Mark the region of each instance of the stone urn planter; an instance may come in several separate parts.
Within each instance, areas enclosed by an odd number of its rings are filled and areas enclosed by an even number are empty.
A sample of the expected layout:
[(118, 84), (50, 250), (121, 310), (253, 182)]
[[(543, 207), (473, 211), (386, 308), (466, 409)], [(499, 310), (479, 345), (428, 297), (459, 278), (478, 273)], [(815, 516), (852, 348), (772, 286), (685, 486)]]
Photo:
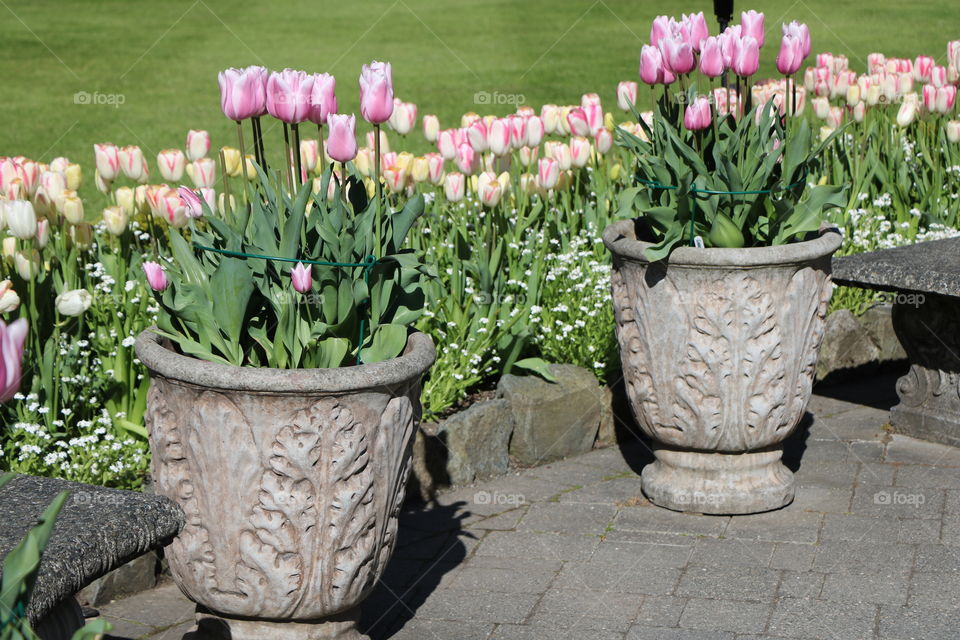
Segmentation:
[(783, 443), (799, 422), (810, 397), (831, 289), (831, 256), (841, 245), (841, 236), (833, 230), (823, 230), (815, 240), (771, 247), (736, 249), (680, 247), (665, 262), (650, 263), (643, 254), (649, 243), (637, 240), (632, 219), (608, 225), (602, 236), (613, 256), (612, 297), (627, 393), (637, 421), (655, 443), (655, 461), (642, 469), (642, 490), (654, 504), (676, 510), (718, 514), (740, 514), (766, 511), (788, 505), (794, 497), (793, 475), (781, 462)]
[(401, 356), (388, 361), (345, 368), (285, 370), (236, 367), (202, 361), (176, 353), (157, 334), (147, 331), (139, 336), (135, 350), (149, 370), (152, 380), (146, 417), (153, 454), (152, 472), (157, 492), (175, 500), (186, 514), (186, 525), (166, 551), (172, 573), (180, 589), (197, 604), (198, 627), (202, 636), (235, 640), (363, 639), (356, 627), (360, 603), (370, 593), (391, 556), (396, 539), (397, 519), (410, 466), (411, 447), (420, 414), (420, 379), (436, 359), (431, 338), (414, 332)]

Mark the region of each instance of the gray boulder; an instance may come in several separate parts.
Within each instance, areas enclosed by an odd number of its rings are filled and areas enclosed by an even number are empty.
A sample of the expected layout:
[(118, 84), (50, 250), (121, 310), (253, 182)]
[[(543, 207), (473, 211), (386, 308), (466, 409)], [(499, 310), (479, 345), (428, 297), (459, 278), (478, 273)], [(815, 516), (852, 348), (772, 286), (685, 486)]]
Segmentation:
[(877, 362), (881, 351), (874, 342), (866, 329), (848, 309), (840, 309), (832, 313), (827, 317), (824, 337), (819, 356), (817, 367), (817, 378), (822, 379), (832, 372), (853, 368)]
[(604, 412), (603, 406), (610, 401), (591, 371), (572, 365), (551, 365), (551, 370), (556, 379), (555, 384), (533, 375), (518, 376), (509, 374), (502, 377), (498, 385), (497, 396), (507, 401), (513, 416), (514, 430), (509, 449), (510, 454), (522, 465), (532, 466), (592, 450)]
[(447, 448), (446, 469), (451, 485), (467, 484), (472, 481), (506, 473), (509, 465), (508, 446), (514, 423), (507, 401), (502, 399), (493, 399), (476, 403), (465, 410), (452, 415), (438, 425), (437, 433)]

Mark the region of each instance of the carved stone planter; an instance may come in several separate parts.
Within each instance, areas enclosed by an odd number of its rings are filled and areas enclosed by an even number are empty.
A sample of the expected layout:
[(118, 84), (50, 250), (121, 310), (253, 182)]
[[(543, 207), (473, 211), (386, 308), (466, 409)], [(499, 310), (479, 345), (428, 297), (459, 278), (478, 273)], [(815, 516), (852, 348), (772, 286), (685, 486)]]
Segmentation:
[(829, 231), (812, 241), (775, 247), (740, 249), (713, 249), (677, 248), (666, 263), (650, 263), (642, 254), (649, 244), (636, 239), (632, 220), (608, 225), (602, 238), (613, 254), (612, 294), (627, 393), (639, 426), (654, 440), (656, 461), (642, 469), (643, 492), (656, 504), (675, 510), (720, 514), (754, 513), (782, 507), (794, 499), (793, 475), (781, 462), (782, 442), (798, 424), (810, 395), (832, 287), (830, 276), (831, 256), (841, 244), (840, 234)]
[(186, 525), (166, 551), (172, 573), (180, 589), (197, 604), (198, 625), (202, 636), (235, 640), (358, 640), (366, 637), (356, 630), (360, 602), (370, 593), (393, 552), (398, 515), (409, 470), (412, 441), (419, 418), (420, 379), (436, 358), (432, 341), (424, 333), (411, 335), (404, 355), (386, 362), (337, 369), (285, 370), (231, 367), (197, 360), (167, 349), (156, 334), (146, 331), (137, 339), (136, 352), (152, 374), (146, 419), (153, 453), (153, 476), (157, 492), (175, 500), (186, 514)]

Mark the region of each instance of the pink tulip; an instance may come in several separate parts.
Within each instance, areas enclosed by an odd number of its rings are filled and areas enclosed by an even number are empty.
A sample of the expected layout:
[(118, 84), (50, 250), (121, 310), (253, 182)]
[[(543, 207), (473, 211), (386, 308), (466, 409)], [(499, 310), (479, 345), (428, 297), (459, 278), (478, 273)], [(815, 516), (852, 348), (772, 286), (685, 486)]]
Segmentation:
[(533, 146), (535, 147), (523, 146), (518, 151), (518, 156), (521, 163), (524, 167), (528, 167), (536, 162), (539, 154), (539, 147)]
[(589, 160), (591, 151), (591, 146), (588, 139), (580, 136), (575, 136), (571, 138), (569, 145), (571, 157), (571, 164), (575, 167), (584, 167)]
[(431, 184), (435, 185), (439, 185), (442, 181), (444, 177), (444, 159), (439, 153), (429, 153), (425, 156), (428, 162), (428, 178)]
[(723, 64), (725, 68), (730, 68), (732, 65), (736, 43), (740, 40), (741, 36), (737, 35), (734, 31), (732, 27), (728, 27), (723, 33), (718, 36), (722, 57)]
[(581, 107), (577, 107), (570, 110), (566, 117), (572, 134), (578, 136), (587, 136), (590, 132), (590, 126), (585, 112)]
[(943, 66), (935, 65), (930, 69), (929, 83), (936, 87), (944, 87), (947, 83), (947, 69)]
[(207, 156), (211, 146), (210, 136), (208, 132), (204, 130), (191, 130), (188, 131), (186, 141), (187, 159), (192, 162)]
[(641, 52), (639, 72), (640, 78), (644, 83), (652, 86), (664, 82), (664, 67), (662, 54), (656, 46), (647, 45), (643, 45)]
[(613, 138), (611, 132), (605, 128), (599, 130), (594, 137), (594, 143), (597, 153), (604, 154), (609, 152), (613, 145)]
[(759, 67), (759, 45), (757, 40), (751, 36), (746, 36), (735, 42), (733, 63), (731, 67), (736, 74), (742, 77), (749, 77), (756, 73)]
[(694, 51), (690, 44), (684, 41), (678, 36), (662, 38), (658, 44), (665, 68), (676, 74), (686, 74), (693, 70), (696, 66)]
[(489, 150), (496, 156), (502, 156), (508, 154), (511, 148), (512, 124), (505, 118), (501, 118), (493, 121), (489, 127), (487, 141)]
[(215, 211), (217, 206), (217, 202), (216, 193), (213, 188), (208, 188), (204, 187), (199, 189), (200, 195), (211, 211)]
[(184, 207), (184, 212), (187, 218), (199, 218), (203, 216), (203, 208), (201, 199), (197, 192), (185, 186), (178, 187), (177, 193)]
[(437, 147), (442, 157), (446, 160), (452, 160), (456, 155), (456, 150), (457, 146), (456, 139), (456, 129), (447, 129), (439, 132), (437, 139)]
[(397, 163), (397, 152), (385, 152), (381, 154), (381, 167), (385, 169), (392, 168), (396, 167)]
[(196, 187), (213, 187), (216, 177), (216, 162), (211, 158), (201, 158), (189, 164), (186, 168), (186, 172), (194, 183)]
[(312, 265), (306, 265), (299, 263), (291, 269), (291, 279), (293, 288), (300, 293), (308, 293), (312, 288)]
[(559, 180), (560, 170), (560, 165), (556, 160), (550, 157), (540, 158), (538, 165), (538, 170), (537, 183), (542, 189), (549, 190), (554, 188), (557, 184)]
[(935, 103), (936, 111), (942, 114), (949, 113), (953, 108), (956, 101), (957, 93), (957, 87), (953, 85), (947, 85), (936, 89), (936, 99)]
[(455, 159), (456, 164), (459, 170), (465, 174), (472, 175), (476, 169), (476, 153), (472, 147), (467, 143), (462, 143), (457, 150), (457, 155)]
[(638, 87), (637, 83), (632, 81), (621, 81), (618, 85), (617, 92), (618, 107), (624, 111), (629, 111), (635, 106), (637, 101)]
[(705, 98), (700, 97), (686, 107), (684, 115), (684, 125), (688, 130), (695, 131), (701, 130), (710, 127), (712, 120), (709, 100)]
[(936, 111), (936, 98), (937, 88), (929, 84), (922, 87), (922, 102), (924, 107), (928, 112), (932, 112)]
[(329, 115), (337, 112), (338, 106), (335, 92), (336, 86), (335, 77), (327, 73), (321, 73), (313, 75), (313, 82), (306, 119), (313, 123), (320, 125), (325, 124)]
[[(114, 180), (120, 172), (120, 167), (119, 148), (115, 145), (111, 143), (104, 143), (102, 144), (94, 144), (96, 168), (103, 180), (108, 181)], [(23, 165), (17, 165), (19, 168)], [(22, 180), (24, 176), (20, 176)]]
[(538, 115), (530, 115), (526, 121), (526, 138), (525, 145), (531, 147), (537, 147), (543, 139), (545, 132), (545, 128), (543, 120)]
[(704, 40), (701, 50), (700, 67), (700, 71), (706, 76), (710, 78), (716, 78), (723, 74), (725, 69), (723, 51), (723, 39), (719, 36), (714, 37), (709, 37)]
[(28, 328), (27, 319), (21, 318), (8, 325), (0, 320), (0, 404), (8, 401), (19, 391), (22, 374), (22, 361), (25, 341)]
[(913, 68), (913, 72), (915, 80), (922, 81), (929, 81), (931, 71), (936, 62), (933, 57), (920, 55), (916, 59)]
[(150, 261), (145, 261), (142, 266), (146, 276), (148, 284), (154, 291), (162, 292), (167, 288), (169, 284), (164, 270), (162, 266), (156, 262)]
[(417, 118), (417, 106), (413, 103), (404, 102), (397, 99), (394, 100), (394, 109), (389, 120), (390, 126), (399, 134), (403, 136), (407, 135), (415, 126)]
[(781, 47), (776, 59), (776, 67), (781, 74), (787, 76), (792, 76), (801, 67), (803, 60), (803, 44), (800, 39), (791, 34), (787, 34), (782, 37)]
[(510, 124), (510, 145), (512, 149), (518, 149), (526, 144), (526, 119), (518, 115), (511, 115), (506, 118)]
[(390, 63), (374, 61), (367, 65), (363, 65), (359, 80), (360, 86), (360, 101), (361, 115), (367, 121), (373, 124), (378, 124), (388, 121), (394, 109), (394, 92), (392, 78), (392, 69)]
[(765, 39), (764, 14), (753, 10), (741, 13), (741, 28), (743, 37), (750, 36), (756, 40), (758, 48), (763, 46)]
[(701, 43), (709, 37), (709, 31), (703, 11), (696, 14), (683, 15), (682, 21), (688, 31), (688, 42), (695, 51), (701, 51)]
[(782, 25), (782, 35), (791, 35), (799, 39), (802, 44), (802, 57), (809, 56), (811, 49), (811, 40), (808, 26), (804, 23), (800, 23), (796, 21), (792, 21)]
[(143, 172), (145, 168), (142, 150), (137, 146), (131, 145), (122, 147), (118, 154), (122, 171), (126, 177), (132, 180), (139, 180), (143, 176)]
[(251, 66), (244, 69), (231, 68), (219, 73), (218, 78), (221, 97), (221, 107), (225, 116), (234, 121), (239, 121), (265, 113), (266, 107), (266, 88), (267, 70), (261, 66)]
[(457, 172), (453, 172), (446, 175), (444, 182), (444, 191), (446, 198), (449, 202), (458, 202), (463, 199), (465, 192), (465, 179), (463, 175)]
[(314, 76), (298, 70), (286, 69), (281, 72), (272, 72), (267, 81), (266, 105), (268, 113), (272, 116), (288, 124), (296, 124), (306, 121), (311, 108), (311, 99), (314, 83)]
[(663, 15), (654, 18), (651, 28), (650, 39), (652, 47), (657, 47), (661, 38), (672, 36), (674, 28), (675, 20), (671, 17)]
[(184, 153), (178, 149), (166, 149), (157, 154), (157, 165), (160, 173), (164, 180), (175, 182), (179, 182), (183, 174), (186, 162)]
[(327, 153), (333, 160), (343, 163), (349, 162), (356, 157), (358, 150), (356, 138), (356, 123), (354, 114), (336, 114), (330, 113), (327, 118), (329, 129), (329, 136), (327, 142)]
[(477, 120), (466, 127), (467, 135), (467, 139), (470, 145), (476, 152), (481, 153), (485, 152), (488, 148), (487, 135), (488, 133), (486, 123), (482, 120)]
[(586, 116), (590, 135), (596, 135), (597, 132), (604, 127), (604, 112), (602, 108), (599, 104), (594, 104), (583, 107)]

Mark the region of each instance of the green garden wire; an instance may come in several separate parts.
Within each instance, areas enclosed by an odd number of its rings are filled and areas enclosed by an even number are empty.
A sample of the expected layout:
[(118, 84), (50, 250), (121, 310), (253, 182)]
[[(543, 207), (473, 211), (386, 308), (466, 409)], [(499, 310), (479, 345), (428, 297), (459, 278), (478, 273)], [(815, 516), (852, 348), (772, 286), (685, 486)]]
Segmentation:
[[(718, 191), (693, 187), (687, 191), (692, 194), (725, 195), (731, 196), (731, 201), (735, 195), (750, 195), (771, 194), (775, 192), (781, 192), (788, 191), (800, 185), (804, 184), (804, 179), (782, 188), (776, 188), (761, 190), (735, 191)], [(675, 190), (679, 187), (672, 185), (664, 185), (658, 182), (637, 178), (637, 181), (654, 189)], [(694, 229), (696, 205), (696, 197), (692, 201), (693, 209), (691, 213), (690, 232), (690, 246), (694, 246)]]
[[(250, 253), (210, 247), (193, 242), (193, 246), (197, 249), (212, 252), (231, 257), (263, 259), (271, 261), (304, 264), (342, 268), (353, 268), (362, 267), (364, 282), (369, 292), (369, 278), (371, 270), (380, 262), (374, 255), (368, 255), (362, 263), (347, 263), (305, 259), (289, 258)], [(358, 350), (356, 364), (361, 365), (360, 350), (365, 339), (366, 318), (361, 316), (359, 323)], [(369, 304), (369, 298), (360, 301), (361, 306)]]

